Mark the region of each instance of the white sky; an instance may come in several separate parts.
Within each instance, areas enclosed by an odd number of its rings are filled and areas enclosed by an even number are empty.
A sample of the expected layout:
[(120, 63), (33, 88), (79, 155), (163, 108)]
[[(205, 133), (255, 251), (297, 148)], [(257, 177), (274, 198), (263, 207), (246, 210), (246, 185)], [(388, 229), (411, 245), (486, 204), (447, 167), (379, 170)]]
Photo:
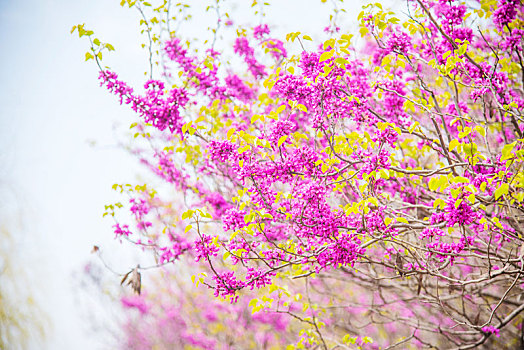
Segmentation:
[[(113, 44), (117, 51), (105, 60), (123, 79), (142, 86), (141, 77), (147, 66), (145, 53), (138, 45), (137, 12), (119, 7), (120, 0), (0, 0), (0, 41), (3, 47), (0, 60), (0, 190), (9, 190), (13, 195), (0, 199), (0, 208), (10, 208), (9, 215), (14, 216), (16, 211), (24, 217), (24, 224), (18, 235), (19, 258), (33, 278), (32, 289), (48, 314), (51, 326), (46, 344), (35, 345), (33, 349), (106, 349), (108, 345), (88, 332), (85, 318), (75, 294), (72, 275), (81, 271), (83, 264), (93, 259), (90, 250), (95, 243), (101, 245), (109, 262), (115, 270), (123, 272), (134, 266), (133, 255), (128, 253), (113, 240), (110, 220), (102, 219), (103, 205), (121, 199), (110, 189), (113, 183), (134, 182), (137, 170), (135, 160), (117, 147), (113, 124), (129, 125), (135, 116), (125, 107), (119, 106), (115, 98), (99, 87), (95, 64), (82, 62), (88, 43), (68, 33), (73, 25), (83, 23), (103, 40)], [(278, 33), (301, 31), (322, 40), (321, 30), (328, 22), (329, 4), (321, 5), (319, 0), (273, 0), (268, 12), (269, 23), (279, 23)], [(362, 3), (358, 1), (345, 1), (353, 6), (349, 17), (356, 18)], [(232, 14), (237, 23), (250, 23), (243, 8), (240, 17)], [(195, 36), (204, 31), (208, 24), (195, 23)], [(87, 140), (95, 140), (97, 147), (91, 147)], [(242, 0), (244, 6), (252, 1)]]

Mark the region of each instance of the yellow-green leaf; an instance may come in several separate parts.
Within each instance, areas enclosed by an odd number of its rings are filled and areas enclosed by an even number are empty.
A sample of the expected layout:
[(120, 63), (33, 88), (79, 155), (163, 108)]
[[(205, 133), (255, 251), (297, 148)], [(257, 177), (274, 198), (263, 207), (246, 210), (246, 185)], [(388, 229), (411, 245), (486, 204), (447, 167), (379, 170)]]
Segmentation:
[(494, 194), (495, 198), (495, 199), (499, 199), (502, 195), (508, 194), (509, 190), (509, 184), (505, 183), (502, 183), (497, 189)]
[(287, 140), (288, 136), (289, 135), (283, 135), (285, 136), (281, 136), (278, 141), (278, 147), (279, 147)]
[(226, 137), (228, 138), (226, 139), (230, 139), (232, 135), (236, 132), (236, 129), (235, 128), (231, 128), (227, 133)]
[(403, 222), (401, 223), (409, 224), (408, 220), (402, 217), (397, 217), (396, 220), (398, 222)]
[(501, 160), (505, 160), (509, 159), (513, 157), (512, 151), (516, 144), (516, 142), (513, 142), (513, 143), (505, 145), (502, 150), (502, 155)]
[(457, 139), (453, 139), (449, 144), (449, 151), (452, 152), (460, 143)]
[(322, 62), (328, 60), (333, 57), (334, 53), (334, 50), (329, 50), (331, 51), (327, 51), (323, 53), (322, 53), (319, 59), (319, 62)]
[(453, 181), (456, 183), (469, 183), (470, 181), (469, 179), (461, 176), (458, 176), (453, 179)]

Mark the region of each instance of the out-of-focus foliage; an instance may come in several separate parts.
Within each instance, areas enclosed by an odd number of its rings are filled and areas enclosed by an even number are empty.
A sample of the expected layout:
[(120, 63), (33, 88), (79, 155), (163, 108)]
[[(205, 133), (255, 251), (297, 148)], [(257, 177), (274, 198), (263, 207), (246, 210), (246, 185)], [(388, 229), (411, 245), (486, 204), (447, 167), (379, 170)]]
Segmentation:
[[(9, 224), (17, 222), (17, 220), (10, 220), (3, 215), (0, 218), (0, 349), (25, 349), (31, 347), (36, 348), (42, 343), (45, 333), (44, 316), (39, 306), (35, 301), (33, 295), (36, 291), (27, 271), (32, 267), (25, 263), (23, 257), (18, 254), (20, 250), (15, 235), (19, 233), (18, 226)], [(18, 217), (18, 221), (24, 219)]]
[(126, 295), (120, 300), (128, 317), (123, 324), (124, 336), (123, 349), (201, 349), (279, 349), (296, 340), (300, 328), (298, 324), (292, 325), (286, 315), (271, 312), (261, 312), (252, 314), (248, 298), (243, 298), (236, 303), (225, 303), (218, 299), (211, 299), (204, 289), (194, 289), (186, 276), (179, 276), (171, 269), (166, 269), (160, 274), (156, 274), (143, 295)]

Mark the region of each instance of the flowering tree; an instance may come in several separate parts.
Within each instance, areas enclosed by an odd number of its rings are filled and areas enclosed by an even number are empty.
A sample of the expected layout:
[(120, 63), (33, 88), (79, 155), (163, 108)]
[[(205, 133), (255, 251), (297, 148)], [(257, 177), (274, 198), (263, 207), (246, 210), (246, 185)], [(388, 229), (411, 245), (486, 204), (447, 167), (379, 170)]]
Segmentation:
[[(128, 204), (108, 204), (106, 215), (113, 217), (116, 236), (152, 253), (158, 266), (169, 265), (181, 273), (176, 278), (191, 280), (202, 294), (209, 287), (217, 298), (229, 300), (232, 306), (219, 306), (208, 294), (200, 295), (214, 312), (235, 313), (248, 306), (253, 313), (280, 315), (290, 324), (280, 329), (290, 348), (373, 348), (414, 347), (471, 349), (480, 346), (514, 347), (524, 340), (521, 311), (524, 267), (523, 200), (524, 65), (523, 61), (524, 7), (518, 0), (455, 1), (451, 0), (408, 0), (401, 19), (378, 3), (364, 6), (359, 16), (361, 43), (352, 45), (353, 35), (338, 26), (337, 17), (344, 13), (342, 0), (333, 1), (334, 11), (326, 31), (327, 40), (313, 45), (311, 37), (297, 31), (279, 39), (271, 35), (269, 22), (250, 28), (236, 27), (218, 0), (207, 8), (217, 15), (213, 39), (203, 44), (187, 40), (176, 26), (186, 19), (187, 5), (165, 2), (152, 6), (144, 1), (122, 0), (122, 5), (139, 9), (150, 59), (149, 79), (140, 93), (101, 65), (102, 51), (114, 49), (80, 25), (72, 29), (90, 38), (91, 50), (85, 56), (99, 64), (101, 84), (137, 114), (132, 152), (163, 182), (156, 185), (115, 184), (114, 189), (130, 196)], [(140, 293), (140, 267), (124, 277)], [(129, 207), (135, 223), (119, 221), (118, 208)], [(192, 345), (203, 348), (230, 345), (221, 337), (212, 342)], [(220, 41), (220, 32), (236, 29), (234, 43)], [(192, 292), (182, 283), (176, 295)], [(260, 14), (266, 4), (252, 3)]]

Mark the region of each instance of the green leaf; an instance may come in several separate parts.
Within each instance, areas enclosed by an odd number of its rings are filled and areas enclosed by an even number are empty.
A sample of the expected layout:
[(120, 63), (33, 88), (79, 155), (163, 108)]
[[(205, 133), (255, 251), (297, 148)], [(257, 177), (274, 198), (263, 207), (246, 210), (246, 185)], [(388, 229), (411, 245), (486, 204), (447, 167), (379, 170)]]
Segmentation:
[(253, 215), (251, 214), (246, 214), (244, 217), (244, 223), (250, 223), (253, 218)]
[(226, 139), (230, 139), (232, 135), (236, 132), (236, 129), (235, 128), (231, 128), (227, 133), (226, 137), (228, 138)]
[(336, 62), (339, 66), (344, 67), (345, 64), (349, 64), (349, 61), (344, 58), (340, 57), (339, 57), (335, 59), (335, 64)]
[(287, 140), (288, 136), (289, 135), (285, 135), (281, 137), (280, 137), (278, 141), (278, 147), (282, 147), (280, 146)]
[(214, 68), (211, 62), (207, 61), (205, 61), (204, 64), (208, 69), (212, 71)]
[(461, 176), (456, 176), (458, 177), (454, 177), (453, 181), (456, 183), (469, 183), (470, 181), (469, 179)]
[(459, 55), (464, 55), (467, 49), (467, 44), (465, 43), (460, 46), (458, 51)]
[(408, 220), (402, 217), (397, 217), (396, 220), (398, 222), (403, 222), (401, 223), (409, 224)]
[(460, 143), (457, 139), (453, 139), (449, 144), (449, 151), (452, 152)]
[(319, 59), (319, 62), (322, 62), (328, 60), (333, 57), (334, 53), (334, 50), (329, 50), (331, 51), (327, 51), (323, 53), (322, 53)]
[(302, 111), (307, 113), (307, 108), (305, 106), (301, 104), (297, 104), (296, 108)]
[(478, 150), (476, 143), (465, 143), (467, 144), (463, 144), (463, 148), (466, 155), (472, 156), (477, 153), (477, 148)]
[(365, 343), (373, 343), (373, 339), (372, 338), (365, 336), (367, 337), (365, 337), (361, 340)]
[(502, 195), (508, 194), (509, 190), (509, 184), (505, 183), (502, 183), (497, 189), (494, 194), (495, 198), (495, 199), (499, 199)]
[(399, 18), (393, 17), (388, 20), (391, 24), (392, 23), (395, 24), (399, 22), (401, 20), (397, 19)]
[(437, 178), (433, 177), (429, 182), (428, 186), (431, 191), (435, 191), (439, 186), (439, 182)]
[(276, 111), (277, 115), (278, 114), (285, 110), (286, 109), (286, 105), (284, 104), (280, 106), (279, 106)]
[(440, 207), (442, 210), (446, 204), (444, 200), (440, 198), (437, 198), (434, 202), (433, 207), (435, 208)]
[(228, 251), (226, 251), (223, 256), (223, 259), (224, 261), (228, 259), (227, 258), (232, 254)]
[(479, 125), (476, 125), (474, 129), (482, 136), (484, 137), (486, 134), (486, 129), (483, 127)]
[(501, 160), (505, 160), (509, 159), (513, 157), (512, 151), (516, 144), (516, 142), (513, 142), (513, 143), (505, 145), (502, 150), (502, 155)]

